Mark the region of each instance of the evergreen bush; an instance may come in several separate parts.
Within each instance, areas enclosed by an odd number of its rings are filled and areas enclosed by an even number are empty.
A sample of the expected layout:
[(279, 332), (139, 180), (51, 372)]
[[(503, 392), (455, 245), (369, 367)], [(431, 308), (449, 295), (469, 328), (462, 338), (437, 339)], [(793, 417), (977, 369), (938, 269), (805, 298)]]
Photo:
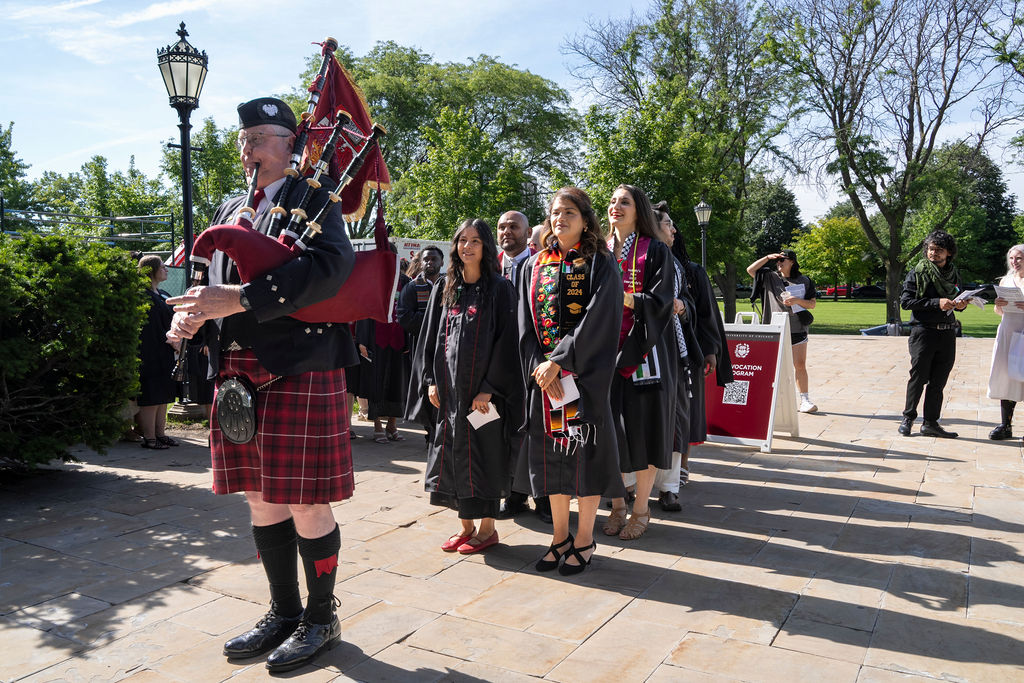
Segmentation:
[(10, 463), (34, 466), (56, 458), (71, 460), (67, 447), (81, 442), (101, 452), (119, 437), (126, 427), (123, 409), (138, 391), (138, 336), (148, 307), (143, 292), (148, 283), (124, 250), (61, 236), (25, 236), (23, 240), (0, 235), (0, 457)]

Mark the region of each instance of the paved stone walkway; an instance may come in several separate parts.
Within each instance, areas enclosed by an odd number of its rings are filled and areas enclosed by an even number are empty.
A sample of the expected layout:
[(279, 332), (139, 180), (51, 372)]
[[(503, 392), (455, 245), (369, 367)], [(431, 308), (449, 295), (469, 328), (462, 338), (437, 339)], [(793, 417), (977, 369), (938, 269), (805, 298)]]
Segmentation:
[[(942, 422), (962, 435), (954, 441), (896, 435), (907, 367), (906, 339), (813, 336), (809, 351), (811, 385), (821, 413), (800, 416), (801, 438), (778, 438), (770, 455), (745, 447), (703, 446), (692, 455), (693, 481), (682, 491), (682, 513), (655, 512), (650, 532), (634, 543), (600, 538), (594, 566), (574, 580), (534, 572), (532, 565), (549, 541), (543, 524), (532, 513), (497, 525), (504, 544), (478, 557), (443, 554), (437, 545), (458, 527), (453, 513), (429, 506), (422, 488), (423, 440), (410, 428), (403, 444), (377, 445), (367, 438), (356, 440), (357, 495), (334, 509), (344, 537), (338, 589), (344, 642), (296, 675), (305, 680), (416, 681), (726, 681), (1024, 681), (1024, 466), (1020, 442), (989, 442), (985, 435), (998, 419), (998, 404), (985, 398), (991, 340), (961, 339)], [(35, 681), (239, 681), (267, 679), (262, 659), (232, 665), (221, 656), (221, 643), (264, 613), (267, 596), (242, 496), (212, 496), (205, 439), (183, 431), (189, 445), (161, 452), (118, 443), (105, 456), (79, 450), (80, 463), (0, 482), (0, 679)], [(357, 434), (370, 436), (371, 425), (356, 423)]]

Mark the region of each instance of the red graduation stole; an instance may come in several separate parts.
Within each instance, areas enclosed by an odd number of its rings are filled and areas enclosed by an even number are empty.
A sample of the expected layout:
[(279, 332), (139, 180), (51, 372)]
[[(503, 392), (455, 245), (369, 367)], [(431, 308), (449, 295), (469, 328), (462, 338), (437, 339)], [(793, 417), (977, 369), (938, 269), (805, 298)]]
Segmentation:
[[(646, 259), (652, 238), (635, 233), (635, 237), (628, 253), (623, 258), (619, 258), (618, 262), (622, 276), (624, 291), (628, 293), (642, 292)], [(625, 341), (635, 322), (634, 309), (624, 306), (618, 347), (620, 351)], [(630, 377), (639, 366), (634, 365), (617, 369), (623, 377)], [(614, 250), (614, 236), (608, 240), (609, 250)]]

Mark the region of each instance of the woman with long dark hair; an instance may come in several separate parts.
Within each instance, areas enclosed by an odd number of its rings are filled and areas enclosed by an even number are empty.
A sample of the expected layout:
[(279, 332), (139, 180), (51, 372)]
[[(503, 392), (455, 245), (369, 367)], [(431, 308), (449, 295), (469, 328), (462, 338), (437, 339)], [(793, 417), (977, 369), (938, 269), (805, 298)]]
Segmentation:
[(673, 315), (675, 294), (673, 260), (668, 247), (657, 239), (656, 220), (650, 201), (642, 190), (630, 185), (620, 185), (613, 193), (608, 209), (608, 218), (612, 231), (607, 243), (620, 265), (624, 290), (623, 319), (619, 336), (619, 349), (611, 395), (619, 446), (620, 466), (623, 473), (636, 473), (636, 495), (631, 515), (627, 521), (626, 500), (613, 498), (612, 511), (604, 526), (604, 533), (626, 540), (637, 539), (645, 533), (650, 520), (649, 500), (658, 470), (671, 467), (675, 418), (675, 401), (678, 363), (675, 337), (668, 325)]
[[(588, 195), (576, 187), (564, 187), (553, 195), (540, 238), (541, 250), (522, 265), (518, 302), (521, 358), (527, 385), (527, 437), (524, 444), (533, 496), (550, 496), (553, 536), (548, 552), (534, 565), (539, 572), (557, 570), (564, 576), (584, 572), (596, 550), (593, 529), (601, 496), (622, 496), (624, 492), (618, 466), (618, 453), (609, 396), (615, 362), (617, 333), (621, 325), (622, 285), (616, 266), (605, 246), (602, 231)], [(578, 512), (576, 535), (569, 533), (571, 497), (577, 496)]]
[[(437, 425), (428, 452), (425, 485), (433, 504), (456, 508), (462, 528), (440, 545), (444, 551), (471, 555), (499, 543), (495, 523), (501, 499), (509, 494), (509, 455), (505, 444), (517, 427), (523, 408), (510, 398), (520, 395), (522, 380), (515, 358), (518, 330), (515, 319), (515, 291), (498, 273), (497, 247), (488, 224), (479, 218), (463, 221), (452, 239), (449, 268), (444, 283), (432, 289), (416, 355), (413, 377), (418, 378), (418, 399), (410, 414), (420, 414), (424, 400), (437, 408)], [(475, 426), (469, 418), (482, 418)]]

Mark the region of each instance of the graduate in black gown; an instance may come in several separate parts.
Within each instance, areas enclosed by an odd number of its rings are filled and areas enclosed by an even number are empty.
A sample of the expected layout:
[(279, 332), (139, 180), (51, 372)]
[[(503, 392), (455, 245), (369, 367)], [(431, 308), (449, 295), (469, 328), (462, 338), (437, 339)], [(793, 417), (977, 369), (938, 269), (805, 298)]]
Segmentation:
[[(509, 452), (505, 445), (519, 426), (513, 417), (522, 415), (522, 404), (514, 405), (524, 382), (515, 361), (518, 332), (515, 316), (515, 290), (499, 273), (496, 246), (489, 226), (479, 218), (464, 221), (453, 237), (449, 269), (444, 281), (431, 291), (412, 374), (419, 379), (416, 404), (412, 405), (413, 414), (421, 414), (421, 404), (429, 401), (437, 410), (437, 425), (428, 453), (425, 482), (432, 503), (456, 508), (463, 527), (440, 546), (447, 552), (476, 553), (499, 543), (494, 523), (501, 499), (509, 494)], [(467, 418), (472, 411), (498, 417), (474, 429)]]
[(658, 469), (667, 469), (671, 465), (675, 419), (676, 387), (678, 370), (676, 340), (669, 324), (673, 314), (675, 296), (673, 259), (668, 247), (657, 239), (654, 211), (645, 193), (634, 186), (620, 185), (613, 193), (608, 209), (608, 217), (612, 232), (608, 240), (609, 246), (620, 265), (625, 293), (623, 319), (611, 397), (619, 443), (620, 466), (623, 473), (636, 473), (636, 496), (631, 516), (627, 522), (625, 499), (614, 499), (612, 512), (604, 525), (604, 533), (628, 540), (639, 538), (646, 530), (650, 520), (649, 499)]
[[(616, 265), (606, 247), (588, 194), (575, 187), (559, 189), (552, 199), (541, 238), (542, 249), (526, 261), (521, 270), (518, 301), (521, 357), (527, 392), (527, 434), (524, 445), (533, 497), (550, 496), (553, 534), (550, 550), (535, 564), (538, 571), (558, 570), (565, 576), (584, 571), (597, 547), (592, 535), (600, 498), (625, 495), (618, 466), (617, 444), (609, 398), (621, 324), (623, 288)], [(564, 376), (571, 376), (580, 394), (578, 400), (557, 406), (569, 381)], [(579, 514), (575, 538), (569, 531), (571, 496), (577, 496)]]

